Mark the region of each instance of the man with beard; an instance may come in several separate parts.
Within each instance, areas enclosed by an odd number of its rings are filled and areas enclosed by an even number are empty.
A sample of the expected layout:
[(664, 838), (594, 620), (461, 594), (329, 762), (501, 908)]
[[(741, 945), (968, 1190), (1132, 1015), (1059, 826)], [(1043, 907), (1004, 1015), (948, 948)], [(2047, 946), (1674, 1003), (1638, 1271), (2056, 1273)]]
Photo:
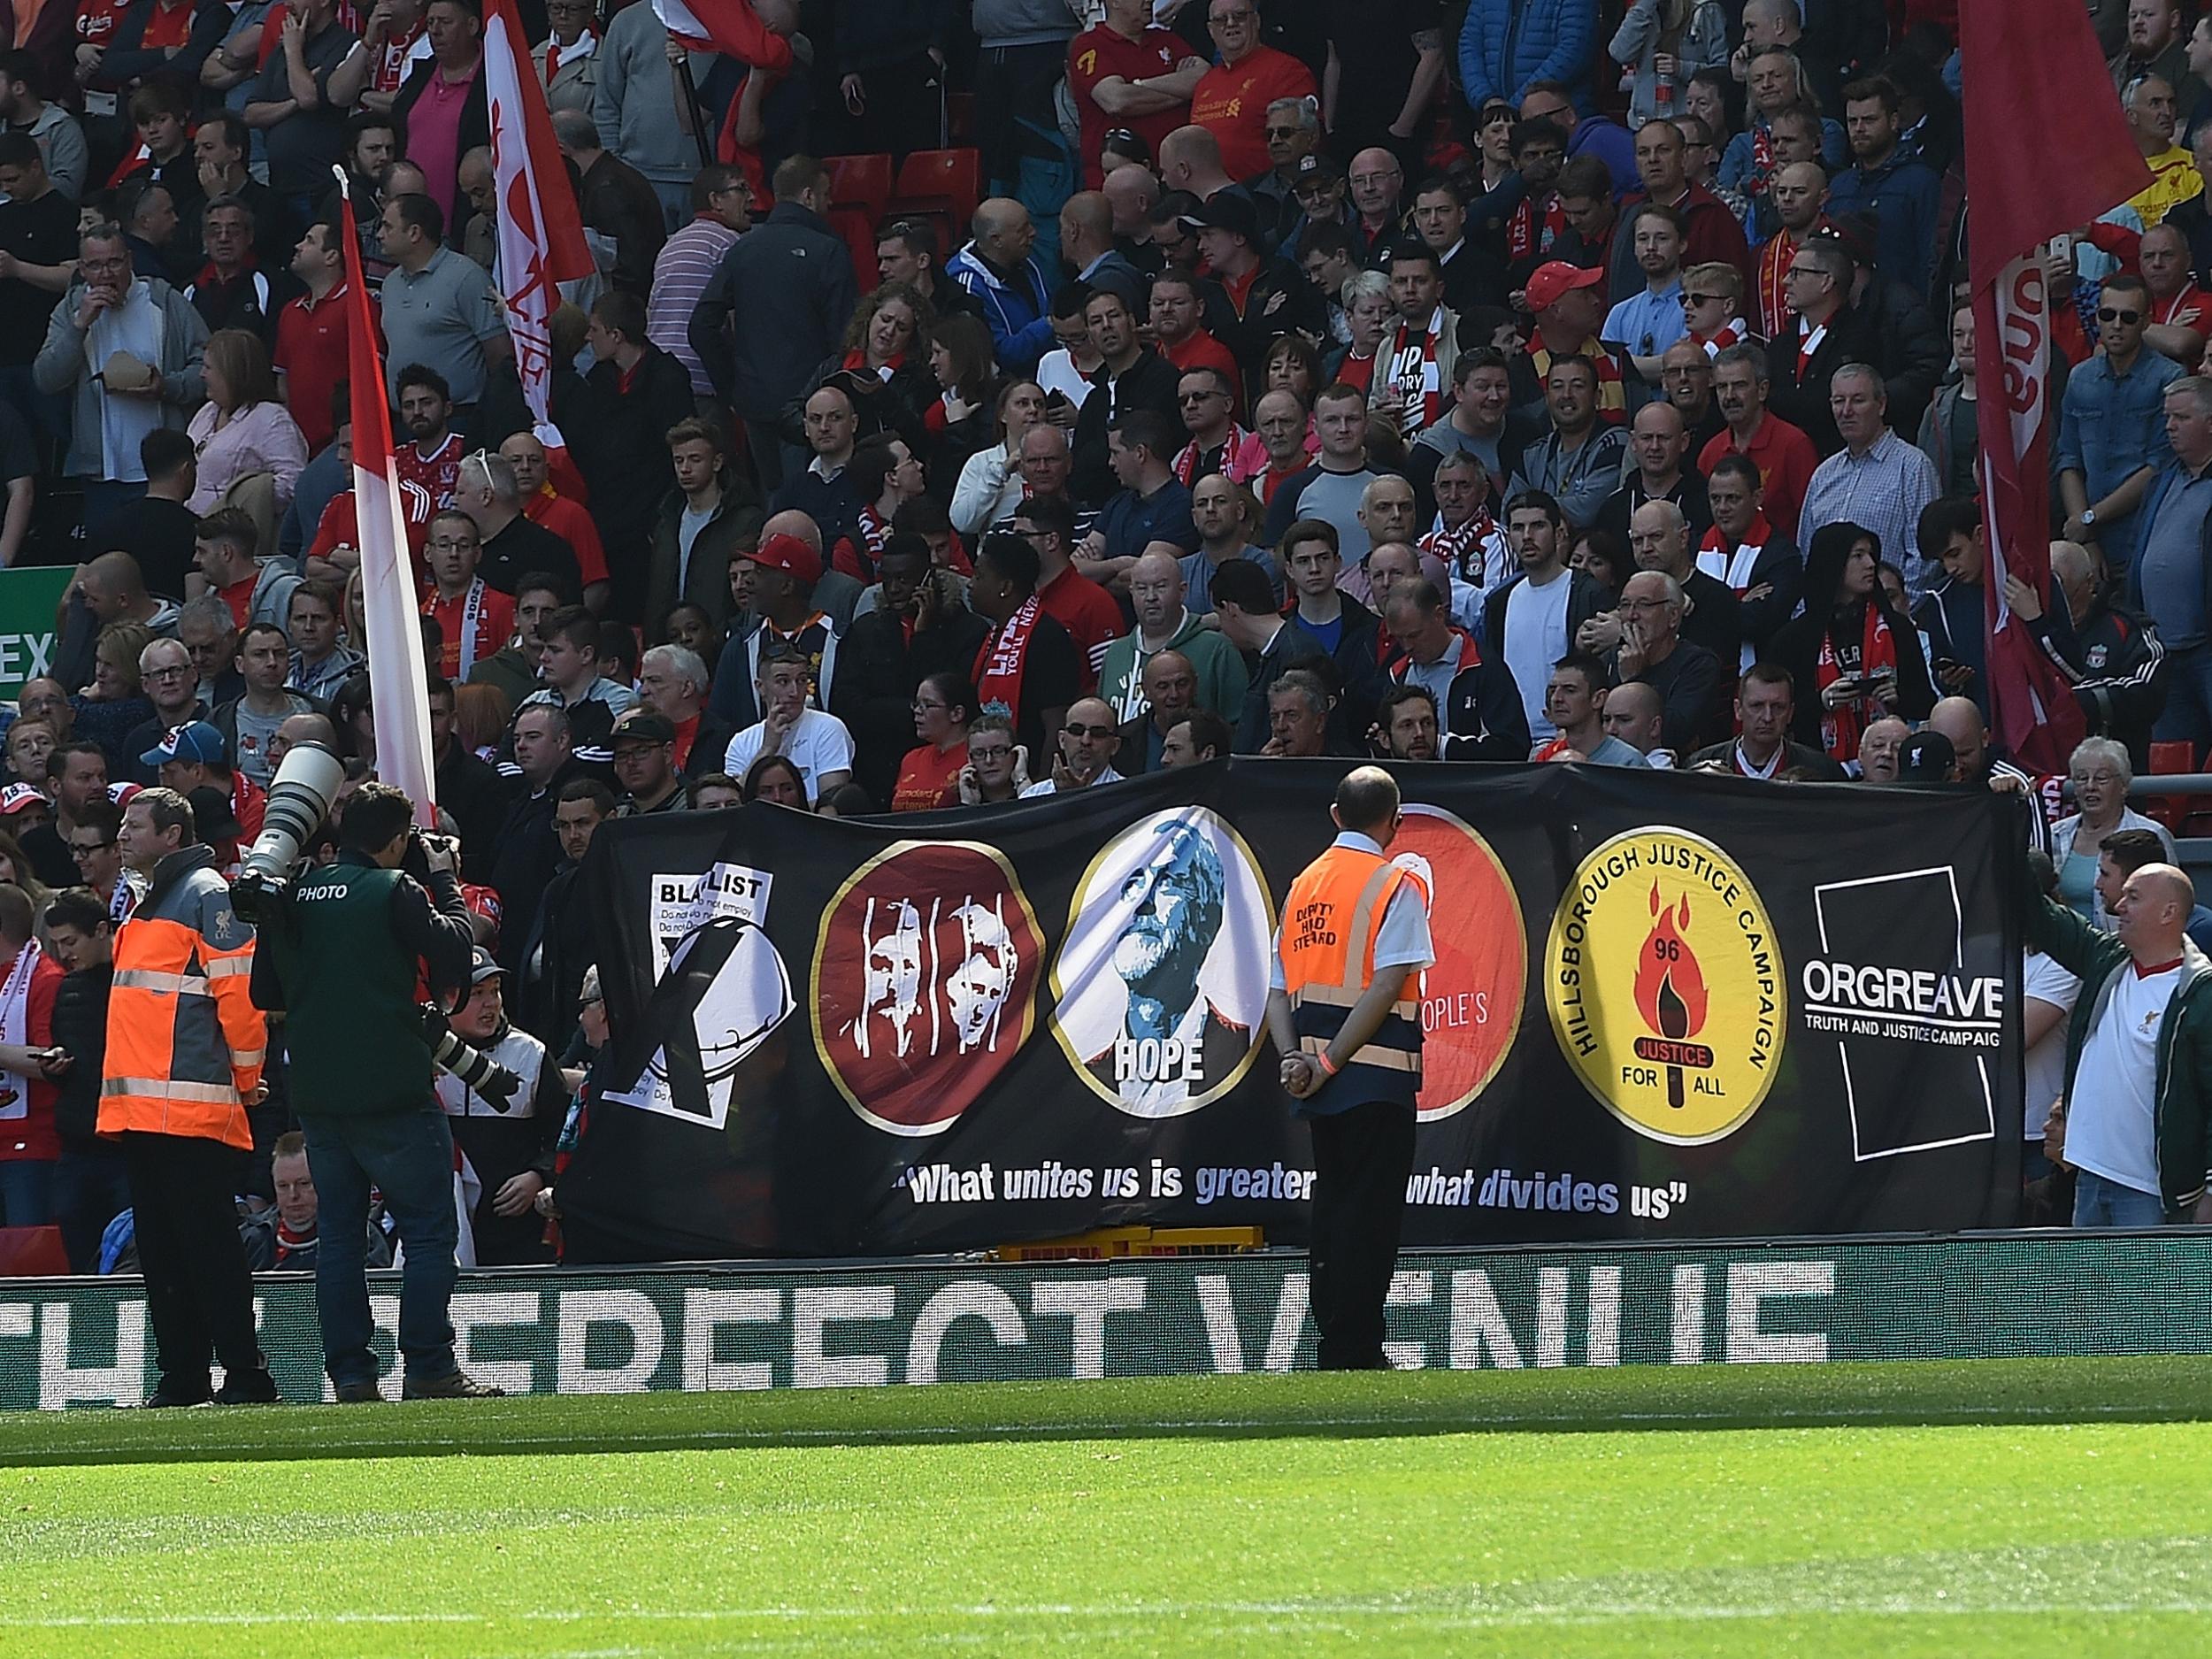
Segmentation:
[(1231, 1020), (1202, 993), (1198, 979), (1225, 919), (1226, 878), (1218, 856), (1202, 830), (1171, 817), (1152, 826), (1158, 842), (1123, 885), (1120, 901), (1133, 910), (1112, 949), (1111, 962), (1128, 990), (1122, 1029), (1111, 1046), (1086, 1062), (1092, 1075), (1116, 1093), (1123, 1110), (1141, 1117), (1172, 1117), (1228, 1082), (1252, 1047), (1251, 1030)]

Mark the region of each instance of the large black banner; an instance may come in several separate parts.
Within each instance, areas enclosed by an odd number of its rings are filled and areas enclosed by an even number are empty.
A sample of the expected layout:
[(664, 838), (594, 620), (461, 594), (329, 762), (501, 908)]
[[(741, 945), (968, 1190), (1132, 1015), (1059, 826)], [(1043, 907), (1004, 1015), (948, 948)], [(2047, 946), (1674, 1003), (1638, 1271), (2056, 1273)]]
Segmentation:
[[(770, 805), (611, 824), (597, 837), (586, 868), (615, 1033), (582, 1146), (558, 1187), (573, 1259), (955, 1250), (1113, 1225), (1262, 1225), (1272, 1241), (1302, 1239), (1310, 1185), (1309, 1142), (1279, 1087), (1263, 1013), (1280, 897), (1333, 833), (1326, 809), (1343, 763), (1238, 760), (1015, 806), (873, 822), (808, 818)], [(1398, 767), (1407, 816), (1391, 852), (1427, 882), (1438, 960), (1420, 985), (1425, 1065), (1409, 1243), (1975, 1228), (2014, 1219), (2020, 1137), (2019, 931), (2008, 911), (2019, 803), (1981, 792), (1786, 785), (1596, 767)]]

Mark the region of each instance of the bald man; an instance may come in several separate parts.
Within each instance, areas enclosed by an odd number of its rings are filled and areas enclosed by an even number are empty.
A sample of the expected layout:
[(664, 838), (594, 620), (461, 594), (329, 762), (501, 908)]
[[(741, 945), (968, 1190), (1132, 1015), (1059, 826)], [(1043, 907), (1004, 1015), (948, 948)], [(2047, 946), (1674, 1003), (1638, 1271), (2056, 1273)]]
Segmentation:
[(1692, 436), (1685, 415), (1668, 400), (1649, 402), (1638, 411), (1631, 424), (1629, 464), (1624, 467), (1622, 485), (1600, 508), (1595, 526), (1627, 540), (1632, 513), (1648, 502), (1667, 501), (1679, 508), (1688, 526), (1693, 553), (1712, 526), (1705, 481), (1687, 465)]
[(2163, 703), (2169, 662), (2153, 618), (2113, 599), (2100, 580), (2096, 562), (2083, 546), (2062, 540), (2050, 544), (2052, 577), (2069, 611), (2085, 673), (2073, 687), (2093, 734), (2109, 736), (2127, 746), (2137, 772), (2147, 771), (2151, 727)]
[(1741, 606), (1732, 587), (1697, 567), (1690, 527), (1680, 507), (1663, 499), (1639, 505), (1628, 519), (1627, 540), (1640, 570), (1660, 572), (1672, 578), (1681, 589), (1688, 607), (1682, 623), (1683, 637), (1711, 651), (1731, 678), (1740, 663), (1742, 637)]
[[(1647, 567), (1624, 582), (1618, 608), (1624, 629), (1615, 664), (1617, 678), (1624, 685), (1636, 680), (1648, 685), (1657, 692), (1664, 707), (1662, 733), (1665, 747), (1679, 757), (1725, 736), (1728, 721), (1727, 677), (1717, 653), (1683, 635), (1686, 604), (1682, 585), (1672, 574)], [(1644, 511), (1657, 512), (1671, 511), (1662, 503)]]
[(1970, 697), (1950, 696), (1937, 701), (1925, 725), (1949, 741), (1955, 754), (1962, 781), (1985, 783), (2000, 789), (2016, 786), (2028, 796), (2029, 811), (2025, 832), (2028, 849), (2050, 853), (2049, 825), (2029, 773), (1995, 755), (1990, 746), (1990, 733), (1978, 707)]
[(1149, 705), (1147, 676), (1150, 662), (1161, 653), (1179, 653), (1195, 677), (1191, 697), (1197, 705), (1225, 717), (1242, 709), (1248, 678), (1241, 656), (1217, 630), (1206, 627), (1189, 609), (1180, 548), (1170, 542), (1151, 542), (1131, 567), (1129, 593), (1137, 626), (1108, 644), (1100, 672), (1100, 695), (1114, 708), (1118, 720), (1125, 725), (1141, 718)]
[(1042, 354), (1055, 346), (1049, 308), (1051, 285), (1042, 264), (1033, 255), (1037, 234), (1025, 206), (1011, 198), (992, 197), (979, 204), (971, 220), (971, 241), (946, 262), (945, 275), (978, 302), (990, 327), (1000, 367), (1011, 373), (1031, 374)]
[(1614, 687), (1607, 695), (1601, 718), (1605, 734), (1624, 743), (1645, 757), (1647, 764), (1659, 769), (1673, 769), (1677, 756), (1663, 744), (1664, 703), (1655, 687), (1644, 681), (1631, 681)]
[(2106, 934), (2063, 904), (2040, 894), (2030, 900), (2025, 918), (2027, 941), (2082, 981), (2069, 1036), (2063, 1100), (2053, 1114), (2053, 1137), (2078, 1173), (2073, 1223), (2077, 1228), (2147, 1227), (2177, 1222), (2212, 1223), (2205, 1175), (2212, 1160), (2207, 1114), (2212, 1111), (2212, 963), (2185, 938), (2195, 893), (2187, 875), (2174, 865), (2152, 862), (2129, 873), (2111, 910), (2116, 932)]
[(1122, 737), (1111, 707), (1099, 697), (1087, 697), (1071, 703), (1057, 735), (1057, 749), (1048, 775), (1022, 790), (1021, 799), (1071, 792), (1124, 780), (1113, 764)]
[(1911, 734), (1910, 726), (1901, 718), (1892, 717), (1873, 721), (1862, 734), (1859, 758), (1862, 781), (1891, 785), (1899, 781), (1901, 755), (1906, 741)]
[(98, 628), (118, 622), (140, 622), (150, 627), (158, 638), (174, 634), (180, 607), (148, 594), (137, 560), (127, 551), (115, 550), (101, 554), (81, 568), (75, 585)]

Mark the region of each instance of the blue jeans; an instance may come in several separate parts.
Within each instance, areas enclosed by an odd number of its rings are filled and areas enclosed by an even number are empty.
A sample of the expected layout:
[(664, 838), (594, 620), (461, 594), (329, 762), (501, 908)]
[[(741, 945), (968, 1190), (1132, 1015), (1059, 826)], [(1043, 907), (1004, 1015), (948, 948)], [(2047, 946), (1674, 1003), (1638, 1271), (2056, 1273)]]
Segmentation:
[(2157, 1194), (2130, 1187), (2083, 1169), (2078, 1171), (2073, 1224), (2077, 1229), (2147, 1228), (2164, 1225), (2165, 1218), (2162, 1199)]
[(317, 1301), (328, 1375), (338, 1386), (377, 1380), (379, 1367), (372, 1348), (373, 1328), (365, 1274), (365, 1233), (372, 1186), (380, 1190), (404, 1246), (398, 1341), (406, 1377), (421, 1381), (448, 1377), (457, 1369), (448, 1305), (457, 1277), (458, 1222), (455, 1200), (453, 1145), (446, 1117), (434, 1103), (411, 1111), (333, 1115), (300, 1112), (320, 1212), (316, 1279)]
[(2167, 652), (2172, 667), (2166, 702), (2153, 728), (2154, 741), (2189, 741), (2200, 757), (2212, 739), (2212, 643)]
[(53, 1160), (13, 1159), (0, 1163), (0, 1219), (8, 1228), (50, 1225), (53, 1220)]

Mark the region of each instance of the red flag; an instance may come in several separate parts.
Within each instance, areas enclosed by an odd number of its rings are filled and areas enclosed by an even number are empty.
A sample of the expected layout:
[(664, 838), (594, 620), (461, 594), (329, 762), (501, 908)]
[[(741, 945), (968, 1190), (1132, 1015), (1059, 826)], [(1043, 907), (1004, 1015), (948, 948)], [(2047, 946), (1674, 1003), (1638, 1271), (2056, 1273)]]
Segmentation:
[(495, 170), (498, 277), (520, 386), (538, 437), (557, 477), (569, 470), (563, 436), (550, 419), (551, 318), (562, 301), (557, 284), (588, 276), (595, 271), (573, 189), (551, 129), (549, 113), (512, 0), (488, 0), (484, 17), (483, 58)]
[(361, 258), (358, 232), (343, 168), (335, 168), (341, 207), (340, 235), (346, 264), (352, 463), (378, 778), (405, 791), (415, 804), (417, 823), (427, 828), (435, 823), (434, 772), (429, 731), (426, 673), (404, 512), (394, 471), (390, 408)]
[(2075, 232), (2147, 186), (2151, 177), (2128, 130), (2085, 11), (2078, 0), (1962, 0), (1960, 8), (1966, 166), (1970, 183), (1970, 267), (1977, 333), (1978, 419), (1987, 559), (1985, 573), (1985, 664), (1996, 736), (2022, 765), (2046, 775), (2064, 771), (2086, 726), (2066, 676), (2010, 612), (2002, 590), (2009, 573), (2042, 596), (2049, 594), (2047, 467), (2054, 416), (2049, 399), (2050, 319), (2041, 248), (2054, 235)]
[(795, 59), (788, 39), (770, 30), (745, 0), (653, 0), (654, 9), (670, 35), (693, 50), (721, 52), (772, 73), (788, 72)]

